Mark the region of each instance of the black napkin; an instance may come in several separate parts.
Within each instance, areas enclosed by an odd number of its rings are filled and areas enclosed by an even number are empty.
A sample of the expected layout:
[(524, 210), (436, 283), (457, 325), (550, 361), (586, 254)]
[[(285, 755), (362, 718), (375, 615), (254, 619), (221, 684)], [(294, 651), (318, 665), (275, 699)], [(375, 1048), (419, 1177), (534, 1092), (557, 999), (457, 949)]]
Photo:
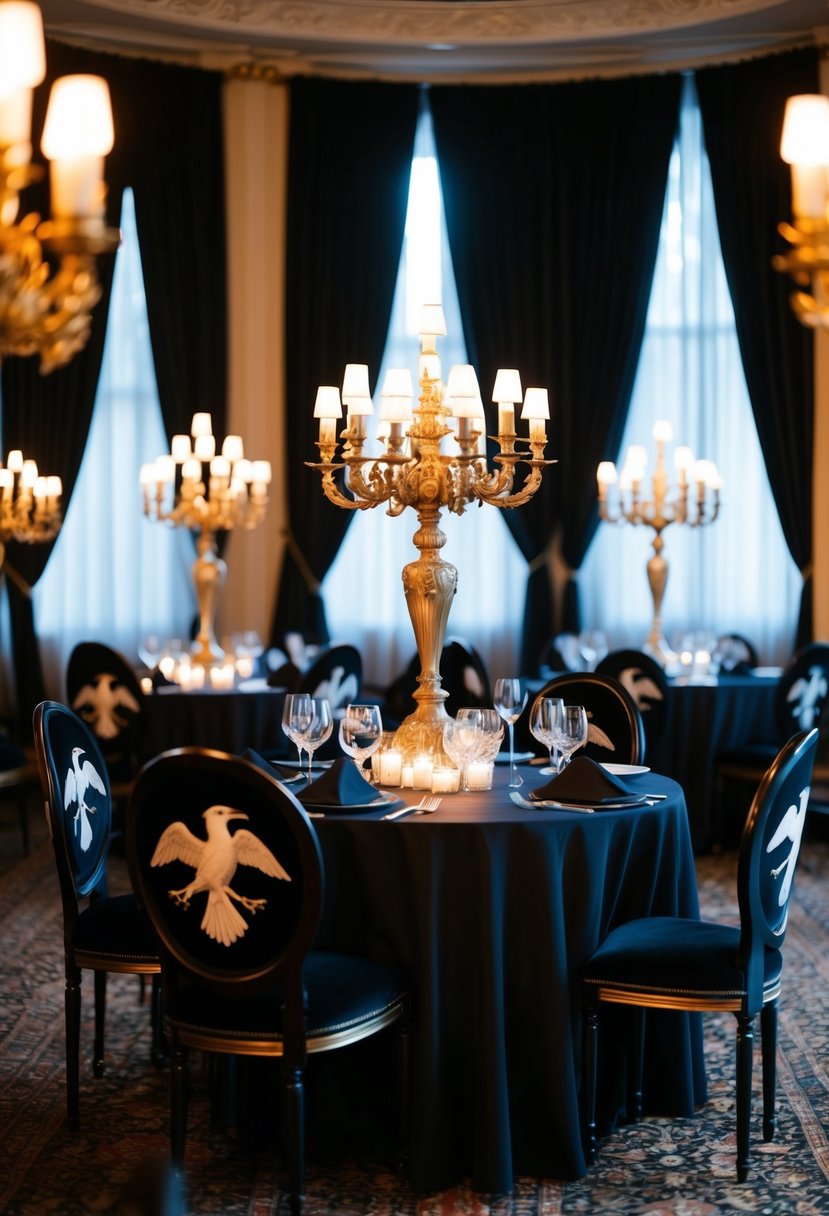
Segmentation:
[(598, 763), (584, 755), (573, 759), (560, 774), (556, 775), (544, 786), (531, 792), (529, 796), (533, 801), (551, 800), (597, 807), (607, 803), (617, 804), (624, 801), (639, 802), (643, 796), (632, 790), (622, 781), (610, 773)]
[(299, 801), (310, 806), (327, 807), (338, 807), (361, 806), (382, 800), (382, 795), (367, 781), (359, 774), (353, 761), (349, 758), (341, 755), (323, 774), (297, 794)]
[(292, 783), (304, 779), (303, 773), (299, 770), (282, 768), (277, 764), (272, 763), (253, 749), (249, 748), (242, 753), (242, 757), (277, 779), (284, 783)]

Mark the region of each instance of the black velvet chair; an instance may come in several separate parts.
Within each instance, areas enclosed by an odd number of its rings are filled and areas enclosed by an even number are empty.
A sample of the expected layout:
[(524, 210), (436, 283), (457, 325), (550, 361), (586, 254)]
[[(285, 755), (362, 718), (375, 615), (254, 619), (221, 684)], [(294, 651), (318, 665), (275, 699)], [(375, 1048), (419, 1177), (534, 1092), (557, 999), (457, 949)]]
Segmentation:
[[(448, 694), (444, 704), (447, 713), (453, 717), (461, 707), (487, 707), (492, 705), (491, 681), (487, 670), (479, 651), (463, 638), (452, 637), (445, 639), (439, 665), (442, 687)], [(418, 707), (413, 695), (417, 688), (421, 668), (419, 656), (415, 654), (405, 670), (387, 688), (382, 696), (382, 703), (384, 727), (395, 728)]]
[(716, 758), (714, 832), (716, 844), (726, 847), (736, 846), (742, 823), (754, 789), (784, 741), (795, 733), (816, 727), (820, 729), (829, 698), (829, 643), (811, 643), (797, 652), (781, 676), (775, 698), (774, 714), (776, 733), (772, 739), (751, 740), (740, 746), (720, 752)]
[(588, 718), (588, 742), (575, 754), (585, 755), (598, 762), (613, 762), (627, 764), (643, 764), (646, 752), (645, 733), (641, 714), (633, 698), (619, 682), (611, 677), (594, 673), (565, 673), (554, 678), (545, 685), (526, 706), (516, 725), (516, 749), (538, 750), (540, 746), (533, 738), (529, 729), (533, 704), (543, 697), (561, 697), (566, 704), (584, 705)]
[(405, 980), (394, 966), (364, 958), (311, 950), (322, 912), (324, 887), (322, 856), (316, 833), (303, 808), (286, 788), (251, 762), (219, 752), (187, 748), (161, 754), (144, 767), (136, 783), (127, 816), (127, 855), (134, 884), (156, 932), (161, 956), (166, 1025), (172, 1054), (170, 1136), (174, 1164), (183, 1167), (187, 1116), (187, 1047), (231, 1055), (273, 1057), (281, 1061), (283, 1112), (283, 1152), (289, 1172), (292, 1212), (302, 1211), (304, 1163), (303, 1071), (307, 1053), (327, 1051), (357, 1042), (396, 1022), (400, 1031), (401, 1065), (405, 1085), (408, 1055), (408, 998)]
[(107, 765), (113, 800), (121, 810), (129, 794), (132, 782), (140, 766), (145, 701), (137, 675), (122, 654), (103, 643), (87, 641), (77, 644), (69, 656), (66, 675), (67, 703), (88, 725), (95, 736)]
[(713, 656), (718, 665), (721, 672), (737, 674), (746, 674), (759, 665), (759, 657), (757, 651), (752, 642), (741, 634), (733, 633), (720, 635), (717, 641)]
[(150, 924), (138, 908), (134, 895), (109, 896), (106, 870), (110, 839), (111, 815), (110, 789), (106, 766), (92, 733), (79, 717), (64, 705), (46, 701), (36, 707), (33, 723), (35, 752), (58, 873), (62, 903), (66, 986), (65, 991), (67, 1106), (69, 1126), (74, 1130), (79, 1126), (79, 1056), (82, 970), (94, 971), (95, 1027), (93, 1067), (95, 1077), (103, 1076), (106, 987), (107, 973), (154, 975), (152, 1015), (154, 1057), (161, 1056), (159, 960)]
[(334, 712), (350, 703), (360, 701), (362, 682), (362, 659), (358, 650), (350, 644), (334, 645), (323, 651), (301, 675), (293, 691), (319, 697), (327, 697)]
[(667, 719), (667, 700), (669, 693), (668, 682), (664, 670), (656, 660), (643, 652), (632, 649), (620, 649), (610, 653), (601, 660), (596, 668), (596, 673), (610, 676), (618, 681), (633, 698), (642, 716), (648, 754), (652, 755), (662, 740)]
[(770, 1142), (776, 1129), (775, 1094), (777, 1002), (781, 991), (782, 957), (788, 906), (809, 797), (818, 731), (793, 735), (780, 751), (761, 780), (751, 805), (741, 840), (737, 880), (740, 926), (668, 917), (653, 917), (631, 921), (614, 928), (587, 964), (584, 974), (585, 1026), (584, 1103), (587, 1157), (592, 1161), (596, 1147), (595, 1093), (599, 1008), (604, 1003), (636, 1007), (632, 1064), (633, 1092), (628, 1115), (641, 1117), (643, 1050), (647, 1050), (645, 1010), (732, 1011), (737, 1019), (736, 1068), (737, 1180), (745, 1182), (749, 1167), (752, 1059), (755, 1016), (760, 1013), (763, 1079), (763, 1139)]

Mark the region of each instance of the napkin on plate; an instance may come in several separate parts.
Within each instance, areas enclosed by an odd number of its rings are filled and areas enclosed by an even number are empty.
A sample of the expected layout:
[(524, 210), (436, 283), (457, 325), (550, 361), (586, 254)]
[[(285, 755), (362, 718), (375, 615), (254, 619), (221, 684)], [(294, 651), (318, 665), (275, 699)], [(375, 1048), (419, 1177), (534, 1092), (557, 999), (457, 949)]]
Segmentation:
[(283, 769), (279, 765), (271, 762), (253, 749), (249, 748), (242, 753), (242, 758), (252, 763), (261, 769), (282, 782), (288, 784), (304, 780), (303, 772), (295, 769)]
[(609, 773), (599, 764), (586, 756), (575, 757), (563, 771), (552, 778), (544, 786), (531, 792), (528, 797), (533, 801), (551, 800), (596, 807), (606, 804), (617, 805), (642, 801), (643, 796), (629, 787), (617, 777)]
[(351, 759), (341, 755), (323, 774), (297, 794), (299, 801), (310, 806), (321, 807), (337, 807), (364, 806), (369, 803), (382, 801), (382, 794), (359, 774), (355, 765)]

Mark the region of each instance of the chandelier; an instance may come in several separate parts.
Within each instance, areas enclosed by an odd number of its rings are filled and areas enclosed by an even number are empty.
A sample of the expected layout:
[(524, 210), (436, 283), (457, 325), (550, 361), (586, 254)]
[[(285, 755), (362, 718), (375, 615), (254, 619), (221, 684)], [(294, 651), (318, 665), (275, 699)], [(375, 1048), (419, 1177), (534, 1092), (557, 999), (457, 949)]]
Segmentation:
[(773, 268), (792, 276), (799, 289), (791, 295), (791, 304), (800, 321), (811, 328), (829, 328), (829, 98), (821, 94), (803, 94), (788, 98), (785, 112), (780, 152), (782, 159), (791, 166), (793, 224), (781, 222), (777, 228), (792, 247), (789, 251), (772, 259)]
[[(498, 370), (492, 398), (498, 407), (498, 453), (490, 470), (484, 448), (485, 416), (477, 378), (471, 365), (453, 366), (444, 386), (435, 340), (447, 332), (440, 305), (425, 305), (420, 315), (419, 400), (413, 407), (412, 377), (408, 369), (389, 369), (382, 385), (378, 435), (384, 447), (380, 455), (366, 453), (366, 417), (373, 413), (366, 365), (347, 364), (341, 395), (338, 386), (319, 387), (313, 415), (319, 419), (319, 462), (308, 464), (321, 472), (323, 494), (337, 506), (351, 511), (385, 506), (388, 515), (397, 517), (409, 507), (416, 512), (419, 526), (412, 538), (420, 557), (402, 568), (403, 585), (421, 666), (416, 693), (417, 709), (399, 727), (394, 741), (406, 764), (422, 754), (446, 764), (442, 742), (446, 693), (441, 687), (439, 665), (448, 617), (458, 581), (457, 569), (439, 556), (447, 537), (438, 526), (443, 508), (460, 515), (470, 503), (489, 504), (506, 510), (528, 502), (540, 486), (544, 467), (555, 462), (544, 459), (549, 403), (546, 389), (527, 388), (520, 417), (528, 422), (528, 437), (516, 435), (515, 406), (523, 401), (519, 373), (514, 369)], [(513, 491), (518, 464), (528, 466), (522, 486)], [(344, 406), (348, 423), (337, 439), (337, 422)], [(457, 430), (446, 423), (453, 417)]]
[(6, 544), (10, 540), (26, 543), (41, 543), (53, 539), (60, 531), (62, 485), (60, 476), (42, 476), (34, 460), (24, 458), (21, 450), (11, 450), (4, 468), (0, 462), (0, 571), (4, 565)]
[(68, 363), (87, 343), (91, 324), (91, 311), (101, 296), (94, 256), (117, 249), (121, 233), (104, 225), (105, 188), (102, 159), (113, 147), (113, 124), (107, 83), (96, 75), (63, 76), (52, 86), (40, 148), (50, 163), (51, 219), (44, 221), (34, 212), (19, 218), (20, 191), (41, 178), (44, 170), (31, 163), (32, 91), (45, 77), (45, 48), (40, 8), (27, 0), (0, 0), (0, 361), (6, 355), (39, 355), (42, 373)]

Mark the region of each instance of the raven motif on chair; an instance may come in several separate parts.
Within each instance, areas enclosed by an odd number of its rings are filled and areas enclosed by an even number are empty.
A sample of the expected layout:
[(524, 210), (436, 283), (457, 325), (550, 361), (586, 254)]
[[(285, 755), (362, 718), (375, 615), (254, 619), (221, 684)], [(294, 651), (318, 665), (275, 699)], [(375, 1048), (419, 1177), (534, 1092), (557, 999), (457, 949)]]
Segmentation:
[(72, 766), (68, 769), (64, 784), (64, 809), (68, 810), (73, 803), (77, 802), (78, 808), (73, 819), (75, 837), (80, 830), (80, 847), (83, 852), (87, 851), (92, 840), (92, 830), (88, 816), (95, 813), (95, 807), (88, 805), (85, 799), (87, 790), (91, 787), (106, 796), (106, 787), (101, 777), (89, 759), (80, 764), (80, 756), (85, 754), (83, 748), (75, 747), (72, 751)]

